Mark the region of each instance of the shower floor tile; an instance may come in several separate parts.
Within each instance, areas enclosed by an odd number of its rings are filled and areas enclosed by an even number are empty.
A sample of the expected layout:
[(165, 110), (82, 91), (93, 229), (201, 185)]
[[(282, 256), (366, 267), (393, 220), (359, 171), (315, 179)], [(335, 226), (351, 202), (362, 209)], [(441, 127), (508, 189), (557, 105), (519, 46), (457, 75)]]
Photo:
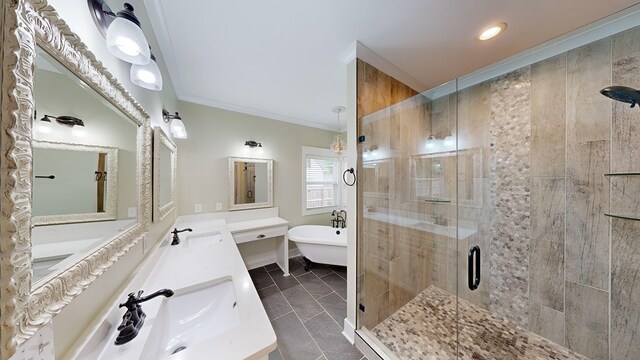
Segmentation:
[[(441, 289), (431, 286), (373, 329), (373, 334), (391, 351), (400, 359), (436, 359), (441, 360), (456, 359), (456, 297)], [(460, 327), (459, 342), (460, 359), (512, 360), (517, 359), (588, 359), (580, 355), (498, 317), (460, 298), (458, 305)]]

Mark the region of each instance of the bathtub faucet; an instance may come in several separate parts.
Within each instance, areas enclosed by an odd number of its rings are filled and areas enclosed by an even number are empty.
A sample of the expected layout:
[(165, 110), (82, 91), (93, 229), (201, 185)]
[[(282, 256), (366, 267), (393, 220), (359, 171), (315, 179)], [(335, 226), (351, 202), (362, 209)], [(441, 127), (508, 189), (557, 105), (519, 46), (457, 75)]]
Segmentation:
[(338, 211), (334, 210), (331, 215), (334, 217), (331, 221), (333, 229), (334, 228), (343, 228), (343, 230), (346, 226), (346, 212), (347, 211), (343, 210)]

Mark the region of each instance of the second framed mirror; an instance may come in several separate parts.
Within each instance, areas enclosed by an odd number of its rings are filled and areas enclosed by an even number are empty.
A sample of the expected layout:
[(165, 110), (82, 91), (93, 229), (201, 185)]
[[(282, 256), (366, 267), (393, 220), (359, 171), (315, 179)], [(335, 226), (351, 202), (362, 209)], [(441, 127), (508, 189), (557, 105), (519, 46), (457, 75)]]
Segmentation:
[(237, 158), (235, 157), (229, 157), (229, 210), (237, 210), (269, 207), (273, 207), (273, 160), (269, 159)]
[(153, 153), (153, 198), (154, 202), (153, 209), (153, 221), (158, 222), (167, 217), (175, 208), (177, 153), (177, 147), (159, 126), (154, 128)]

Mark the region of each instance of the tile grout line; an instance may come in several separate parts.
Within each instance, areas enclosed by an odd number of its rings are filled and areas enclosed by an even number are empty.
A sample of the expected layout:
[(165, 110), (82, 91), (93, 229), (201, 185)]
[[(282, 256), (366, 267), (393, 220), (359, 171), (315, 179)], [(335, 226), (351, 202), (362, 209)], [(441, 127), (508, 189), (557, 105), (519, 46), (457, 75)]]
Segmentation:
[[(324, 351), (322, 349), (317, 342), (313, 336), (306, 327), (303, 322), (295, 311), (295, 310), (289, 301), (283, 293), (282, 295), (283, 297), (292, 310), (290, 313), (293, 312), (296, 317), (300, 322), (303, 327), (310, 337), (321, 353), (326, 358)], [(269, 272), (267, 270), (267, 272), (274, 282), (275, 284), (275, 281)], [(286, 359), (285, 359), (283, 355), (283, 360), (288, 360)], [(280, 352), (281, 354), (282, 356), (282, 352)], [(303, 285), (302, 288), (304, 289)], [(280, 290), (279, 287), (278, 290)]]
[[(306, 321), (308, 321), (324, 313), (337, 325), (339, 330), (344, 330), (342, 326), (335, 321), (335, 320), (318, 300), (301, 284), (303, 289), (311, 296), (311, 298), (324, 310), (311, 318)], [(333, 293), (337, 293), (335, 294), (342, 299), (342, 298), (330, 285), (325, 283), (332, 291), (332, 292), (321, 297), (329, 296), (327, 295), (329, 295)], [(349, 343), (350, 346), (355, 347), (355, 345)], [(303, 325), (306, 329), (306, 325), (304, 321)], [(342, 335), (340, 331), (339, 336)], [(319, 276), (318, 279), (322, 280)], [(359, 349), (355, 348), (360, 352), (361, 353)], [(337, 273), (335, 274), (339, 276)], [(315, 342), (315, 337), (314, 340)]]
[[(322, 304), (318, 300), (334, 293), (341, 299), (346, 302), (346, 301), (331, 285), (326, 282), (319, 276), (310, 270), (310, 271), (298, 276), (290, 273), (299, 283), (304, 291), (318, 304), (323, 311), (320, 312), (307, 320), (309, 321), (325, 312), (338, 327), (338, 329), (342, 329), (341, 325), (333, 318)], [(298, 277), (302, 277), (310, 274), (313, 274), (327, 286), (332, 291), (316, 299), (298, 279)], [(293, 310), (271, 321), (278, 319), (293, 312), (301, 323), (323, 355), (318, 358), (324, 356), (326, 359), (326, 355), (313, 336), (307, 328), (305, 324), (298, 315), (288, 299), (282, 294), (284, 298), (292, 309)], [(323, 276), (323, 277), (334, 274), (346, 282), (346, 279), (345, 279), (332, 269), (328, 268), (331, 272)], [(277, 284), (271, 275), (270, 271), (267, 270), (267, 273), (277, 287), (277, 285)], [(278, 286), (277, 289), (281, 294), (282, 292)]]
[[(343, 330), (342, 326), (333, 318), (322, 304), (317, 299), (322, 298), (332, 294), (332, 293), (336, 293), (338, 297), (346, 302), (337, 292), (332, 286), (327, 283), (320, 277), (310, 271), (299, 276), (299, 277), (306, 276), (310, 273), (314, 275), (326, 285), (331, 290), (331, 292), (316, 299), (306, 288), (302, 282), (299, 283), (302, 287), (309, 295), (320, 307), (323, 311), (315, 315), (306, 321), (309, 321), (314, 318), (322, 314), (322, 313), (326, 313), (333, 322), (337, 325), (339, 329)], [(327, 276), (332, 274), (336, 274), (340, 278), (345, 281), (347, 280), (343, 278), (337, 273), (329, 268), (332, 272), (324, 276)], [(301, 321), (304, 327), (306, 328), (305, 322)], [(313, 339), (316, 339), (310, 334)], [(286, 296), (283, 295), (287, 301)], [(324, 353), (321, 348), (322, 353)], [(291, 274), (294, 276), (296, 275)], [(297, 276), (296, 279), (297, 281)]]

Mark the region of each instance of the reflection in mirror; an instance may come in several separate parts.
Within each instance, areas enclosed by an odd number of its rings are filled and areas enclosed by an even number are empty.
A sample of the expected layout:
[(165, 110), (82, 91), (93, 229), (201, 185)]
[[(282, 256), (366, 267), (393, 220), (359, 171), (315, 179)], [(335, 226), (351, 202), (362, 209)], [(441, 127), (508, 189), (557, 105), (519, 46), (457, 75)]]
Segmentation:
[(171, 194), (171, 175), (172, 163), (171, 158), (172, 154), (170, 150), (164, 146), (161, 146), (159, 150), (159, 172), (160, 176), (159, 177), (160, 181), (159, 202), (160, 206), (166, 205), (173, 200)]
[[(413, 191), (416, 198), (427, 202), (436, 203), (442, 202), (447, 203), (456, 201), (456, 192), (460, 205), (480, 205), (482, 200), (482, 191), (475, 186), (481, 183), (478, 179), (482, 178), (482, 149), (467, 149), (464, 150), (436, 153), (411, 157), (411, 171), (413, 183)], [(457, 172), (459, 180), (457, 184), (450, 181)]]
[(136, 223), (137, 197), (136, 171), (137, 165), (137, 125), (38, 46), (36, 53), (36, 65), (34, 80), (36, 110), (33, 129), (33, 214), (32, 249), (33, 287), (37, 287), (51, 277), (83, 258), (94, 249), (115, 237)]
[(169, 138), (159, 126), (154, 129), (154, 188), (154, 195), (153, 218), (155, 223), (163, 219), (171, 212), (175, 209), (175, 193), (176, 189), (175, 184), (177, 161), (177, 150), (176, 146)]
[(230, 209), (246, 209), (273, 206), (272, 193), (272, 160), (256, 159), (229, 158), (230, 194)]
[(33, 141), (33, 175), (32, 214), (34, 224), (57, 222), (74, 222), (73, 216), (68, 215), (94, 213), (107, 213), (108, 219), (112, 220), (116, 218), (118, 168), (117, 170), (117, 148), (96, 146), (90, 146), (39, 141)]
[(235, 175), (234, 179), (235, 187), (235, 204), (246, 204), (263, 202), (267, 202), (267, 186), (268, 182), (267, 175), (267, 163), (243, 162), (235, 162)]

